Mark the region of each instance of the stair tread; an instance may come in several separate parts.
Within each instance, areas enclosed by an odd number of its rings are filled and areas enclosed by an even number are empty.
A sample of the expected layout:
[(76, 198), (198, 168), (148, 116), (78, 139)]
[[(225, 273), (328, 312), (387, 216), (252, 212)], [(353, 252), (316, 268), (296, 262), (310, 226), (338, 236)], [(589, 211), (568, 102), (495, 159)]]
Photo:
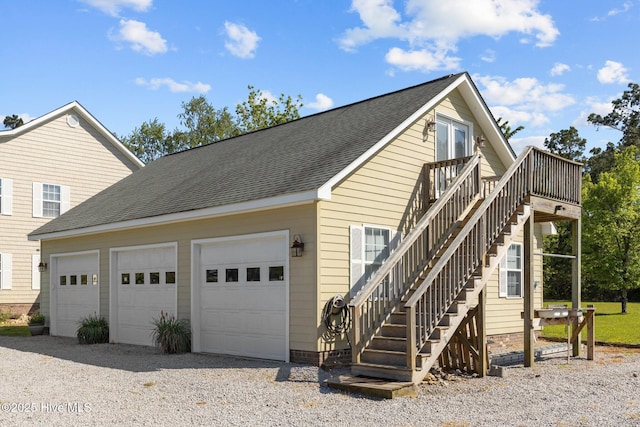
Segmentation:
[(361, 362), (357, 362), (359, 363), (354, 363), (351, 365), (366, 367), (376, 369), (389, 369), (401, 371), (411, 371), (411, 369), (405, 366), (395, 365), (391, 365), (375, 363)]
[(363, 351), (366, 352), (370, 352), (382, 354), (391, 354), (395, 355), (400, 354), (406, 354), (406, 351), (393, 350), (383, 349), (375, 349), (367, 348)]

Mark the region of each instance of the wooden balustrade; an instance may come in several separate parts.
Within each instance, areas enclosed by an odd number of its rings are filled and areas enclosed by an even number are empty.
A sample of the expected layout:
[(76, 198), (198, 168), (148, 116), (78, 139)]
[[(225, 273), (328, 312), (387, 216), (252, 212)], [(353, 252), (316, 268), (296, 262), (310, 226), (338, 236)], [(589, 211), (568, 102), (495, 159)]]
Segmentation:
[[(479, 156), (468, 157), (464, 162), (450, 162), (447, 166), (440, 165), (432, 170), (436, 170), (440, 167), (456, 167), (455, 179), (448, 186), (412, 230), (372, 277), (350, 302), (352, 318), (352, 352), (354, 362), (359, 362), (361, 353), (384, 321), (399, 304), (400, 300), (419, 279), (420, 275), (425, 271), (436, 252), (440, 249), (471, 203), (479, 198), (481, 189)], [(463, 164), (460, 170), (456, 169)]]

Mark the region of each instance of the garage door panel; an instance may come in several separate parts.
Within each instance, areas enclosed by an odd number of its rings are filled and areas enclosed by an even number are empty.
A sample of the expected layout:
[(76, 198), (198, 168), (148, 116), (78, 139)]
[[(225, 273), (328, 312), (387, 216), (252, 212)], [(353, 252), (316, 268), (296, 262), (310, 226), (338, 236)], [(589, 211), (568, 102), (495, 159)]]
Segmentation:
[[(175, 283), (165, 283), (166, 272), (176, 272), (176, 249), (174, 245), (166, 247), (146, 248), (118, 251), (116, 258), (116, 274), (117, 282), (114, 286), (117, 294), (117, 342), (140, 345), (153, 345), (152, 339), (153, 321), (159, 318), (162, 312), (172, 315), (176, 313), (177, 296)], [(151, 283), (151, 273), (158, 273), (159, 283)], [(142, 285), (137, 283), (137, 276), (142, 274), (144, 278)], [(128, 284), (122, 284), (122, 276), (129, 277)]]
[[(199, 322), (200, 330), (200, 345), (201, 351), (280, 360), (287, 360), (287, 285), (285, 268), (288, 251), (286, 238), (281, 235), (254, 239), (246, 238), (200, 246), (198, 263), (201, 282), (197, 283), (199, 298), (199, 316), (195, 321)], [(275, 267), (283, 272), (281, 280), (269, 280), (269, 267)], [(237, 281), (227, 282), (227, 270), (237, 270)]]
[[(55, 319), (51, 318), (53, 324), (55, 321), (55, 334), (59, 336), (75, 337), (80, 322), (83, 318), (99, 313), (99, 287), (97, 280), (97, 275), (99, 268), (99, 258), (97, 253), (55, 257), (55, 271), (52, 285), (55, 298), (51, 298), (50, 303), (56, 307), (51, 307), (51, 312), (55, 312)], [(81, 285), (83, 277), (87, 284)], [(96, 284), (94, 284), (94, 275), (96, 279)], [(76, 285), (70, 285), (73, 281)]]

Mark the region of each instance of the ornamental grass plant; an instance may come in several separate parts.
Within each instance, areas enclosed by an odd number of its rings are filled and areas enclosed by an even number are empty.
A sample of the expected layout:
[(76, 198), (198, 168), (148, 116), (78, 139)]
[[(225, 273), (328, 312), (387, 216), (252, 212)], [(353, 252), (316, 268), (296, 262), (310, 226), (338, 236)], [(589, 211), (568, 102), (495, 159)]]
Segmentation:
[(152, 333), (152, 337), (155, 345), (160, 348), (166, 353), (173, 354), (189, 352), (191, 348), (191, 333), (188, 321), (184, 319), (176, 319), (175, 316), (171, 316), (161, 311), (160, 317), (153, 320), (154, 329)]
[(77, 336), (79, 344), (90, 344), (109, 343), (109, 329), (108, 322), (105, 317), (96, 315), (95, 313), (80, 320), (80, 325), (77, 330)]

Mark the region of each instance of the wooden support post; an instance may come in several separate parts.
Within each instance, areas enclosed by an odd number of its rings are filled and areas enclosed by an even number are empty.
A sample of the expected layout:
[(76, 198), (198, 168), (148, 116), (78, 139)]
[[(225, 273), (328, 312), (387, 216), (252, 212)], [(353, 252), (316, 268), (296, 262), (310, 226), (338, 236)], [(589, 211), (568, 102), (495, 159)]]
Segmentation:
[(489, 368), (488, 364), (486, 322), (486, 285), (480, 292), (478, 296), (478, 305), (476, 315), (476, 320), (477, 330), (476, 334), (477, 338), (478, 364), (477, 373), (480, 377), (484, 377), (487, 373)]
[(524, 228), (524, 252), (523, 256), (524, 264), (524, 350), (524, 367), (532, 367), (534, 363), (534, 343), (535, 341), (533, 321), (534, 317), (534, 258), (533, 254), (534, 236), (534, 212), (532, 208), (529, 218), (526, 220)]
[(589, 305), (586, 310), (587, 322), (587, 360), (594, 360), (595, 340), (595, 308), (593, 305)]
[[(581, 219), (573, 220), (571, 232), (572, 236), (572, 255), (574, 255), (572, 262), (572, 309), (578, 309), (581, 305)], [(572, 353), (574, 357), (580, 356), (581, 344), (581, 337), (579, 333), (572, 342)], [(577, 318), (575, 318), (573, 324), (573, 330), (577, 329)]]

